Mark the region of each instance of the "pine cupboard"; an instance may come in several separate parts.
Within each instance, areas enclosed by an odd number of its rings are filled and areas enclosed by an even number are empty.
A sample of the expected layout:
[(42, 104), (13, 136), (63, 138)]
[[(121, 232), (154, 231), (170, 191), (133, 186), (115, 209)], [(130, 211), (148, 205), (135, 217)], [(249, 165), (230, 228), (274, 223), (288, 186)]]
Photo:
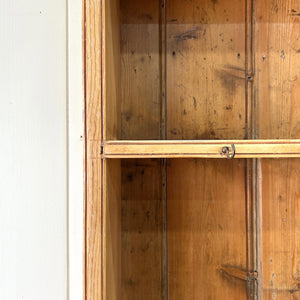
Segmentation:
[(300, 0), (83, 0), (83, 12), (86, 136), (85, 189), (85, 299), (118, 300), (161, 299), (166, 300), (263, 299), (292, 300), (300, 298), (300, 100)]

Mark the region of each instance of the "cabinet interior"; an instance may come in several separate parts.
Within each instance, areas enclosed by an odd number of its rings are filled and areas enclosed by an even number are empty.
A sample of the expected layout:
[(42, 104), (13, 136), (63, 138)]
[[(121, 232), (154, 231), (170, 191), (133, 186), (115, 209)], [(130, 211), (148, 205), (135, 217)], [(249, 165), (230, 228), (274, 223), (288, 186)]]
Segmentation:
[[(300, 0), (264, 0), (254, 1), (218, 0), (110, 0), (105, 2), (103, 25), (104, 46), (103, 63), (104, 85), (103, 120), (103, 140), (187, 140), (298, 139), (300, 135), (300, 103), (297, 98), (300, 93), (300, 30), (299, 26)], [(104, 257), (103, 290), (109, 299), (254, 299), (258, 293), (264, 299), (298, 299), (300, 279), (299, 217), (300, 183), (297, 179), (300, 163), (299, 159), (268, 159), (264, 160), (236, 159), (231, 161), (214, 159), (106, 159), (104, 163), (104, 202), (103, 207)], [(259, 272), (259, 280), (253, 279), (255, 272)]]

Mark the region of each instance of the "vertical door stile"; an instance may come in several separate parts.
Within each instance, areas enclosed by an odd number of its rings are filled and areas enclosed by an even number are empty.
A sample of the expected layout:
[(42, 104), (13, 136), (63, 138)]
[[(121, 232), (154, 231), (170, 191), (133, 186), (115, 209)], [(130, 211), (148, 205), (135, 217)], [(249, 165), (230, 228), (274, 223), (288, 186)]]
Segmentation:
[[(84, 48), (85, 96), (85, 167), (86, 171), (85, 176), (85, 260), (85, 290), (84, 299), (103, 299), (103, 285), (103, 255), (102, 206), (102, 198), (101, 194), (102, 186), (102, 163), (100, 150), (102, 141), (102, 93), (103, 93), (101, 81), (103, 77), (101, 68), (102, 64), (102, 3), (104, 1), (96, 0), (86, 0), (84, 3), (84, 24), (83, 33), (84, 37), (83, 44)], [(99, 51), (94, 50), (99, 49)]]

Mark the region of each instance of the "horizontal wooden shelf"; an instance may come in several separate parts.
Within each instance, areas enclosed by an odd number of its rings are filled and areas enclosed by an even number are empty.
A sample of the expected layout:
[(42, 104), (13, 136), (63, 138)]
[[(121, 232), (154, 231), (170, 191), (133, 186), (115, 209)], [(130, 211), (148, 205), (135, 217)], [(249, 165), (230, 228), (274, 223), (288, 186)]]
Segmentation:
[(133, 141), (119, 140), (117, 141), (107, 141), (103, 143), (103, 158), (189, 158), (222, 158), (227, 159), (226, 153), (222, 152), (223, 147), (228, 147), (230, 151), (232, 155), (232, 143), (235, 148), (235, 158), (277, 158), (300, 157), (300, 140), (203, 140), (199, 141), (191, 140), (161, 140)]

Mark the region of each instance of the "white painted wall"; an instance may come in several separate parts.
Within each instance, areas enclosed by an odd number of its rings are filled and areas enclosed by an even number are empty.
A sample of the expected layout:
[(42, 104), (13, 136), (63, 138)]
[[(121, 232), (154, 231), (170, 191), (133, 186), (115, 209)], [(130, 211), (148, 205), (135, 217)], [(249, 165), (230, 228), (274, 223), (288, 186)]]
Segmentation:
[(0, 0), (0, 131), (1, 135), (0, 158), (0, 300), (24, 299), (39, 300), (82, 299), (82, 213), (83, 203), (82, 174), (82, 127), (81, 10), (81, 0), (70, 0), (69, 6), (65, 0)]
[(68, 9), (68, 45), (69, 61), (68, 65), (69, 83), (69, 299), (74, 300), (83, 300), (83, 146), (84, 127), (83, 112), (83, 101), (84, 97), (83, 88), (82, 46), (82, 0), (69, 0)]

